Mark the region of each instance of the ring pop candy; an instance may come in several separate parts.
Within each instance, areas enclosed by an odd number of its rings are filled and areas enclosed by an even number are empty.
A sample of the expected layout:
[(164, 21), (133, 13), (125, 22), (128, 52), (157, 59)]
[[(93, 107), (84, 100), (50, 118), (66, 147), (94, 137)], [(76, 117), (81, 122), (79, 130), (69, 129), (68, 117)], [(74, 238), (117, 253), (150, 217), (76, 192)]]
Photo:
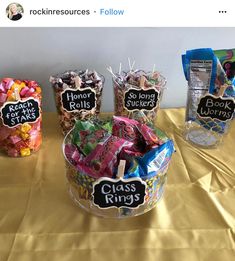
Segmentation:
[(0, 148), (12, 157), (21, 157), (28, 156), (39, 149), (42, 141), (41, 126), (41, 88), (37, 82), (29, 80), (19, 80), (11, 78), (3, 78), (0, 83)]

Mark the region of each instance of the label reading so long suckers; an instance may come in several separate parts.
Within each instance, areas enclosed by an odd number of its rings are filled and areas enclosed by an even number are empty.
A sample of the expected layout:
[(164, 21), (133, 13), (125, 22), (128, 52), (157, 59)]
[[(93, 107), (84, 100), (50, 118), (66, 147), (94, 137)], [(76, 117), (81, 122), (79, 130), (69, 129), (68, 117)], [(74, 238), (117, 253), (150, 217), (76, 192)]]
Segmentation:
[(6, 102), (2, 108), (1, 109), (1, 118), (4, 125), (11, 128), (21, 125), (25, 123), (31, 123), (35, 122), (39, 119), (40, 115), (40, 111), (39, 102), (32, 98), (31, 98), (21, 101), (21, 100), (14, 102)]
[(154, 88), (143, 89), (129, 88), (124, 94), (124, 106), (128, 111), (143, 110), (151, 111), (151, 110), (155, 109), (158, 105), (159, 92)]
[(85, 88), (76, 90), (68, 88), (69, 89), (67, 89), (61, 93), (61, 100), (63, 109), (69, 112), (81, 111), (82, 110), (90, 111), (95, 108), (96, 108), (96, 92), (90, 88)]
[(235, 108), (235, 104), (234, 99), (230, 98), (226, 98), (218, 97), (208, 94), (201, 98), (199, 102), (197, 110), (197, 114), (202, 118), (205, 118), (216, 119), (224, 122), (232, 119)]
[(122, 179), (100, 178), (94, 185), (92, 195), (93, 203), (97, 206), (102, 209), (109, 208), (120, 208), (124, 207), (131, 208), (137, 208), (141, 205), (145, 203), (146, 189), (146, 183), (138, 178), (132, 178), (126, 180)]

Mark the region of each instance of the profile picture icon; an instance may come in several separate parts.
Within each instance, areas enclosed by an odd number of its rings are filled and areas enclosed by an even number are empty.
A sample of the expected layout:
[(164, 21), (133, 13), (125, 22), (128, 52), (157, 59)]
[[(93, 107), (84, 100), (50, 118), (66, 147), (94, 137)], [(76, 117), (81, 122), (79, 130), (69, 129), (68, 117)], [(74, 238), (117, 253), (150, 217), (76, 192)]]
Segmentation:
[(8, 5), (6, 9), (6, 14), (9, 19), (13, 21), (16, 21), (21, 19), (23, 15), (24, 11), (22, 6), (18, 3), (12, 3)]

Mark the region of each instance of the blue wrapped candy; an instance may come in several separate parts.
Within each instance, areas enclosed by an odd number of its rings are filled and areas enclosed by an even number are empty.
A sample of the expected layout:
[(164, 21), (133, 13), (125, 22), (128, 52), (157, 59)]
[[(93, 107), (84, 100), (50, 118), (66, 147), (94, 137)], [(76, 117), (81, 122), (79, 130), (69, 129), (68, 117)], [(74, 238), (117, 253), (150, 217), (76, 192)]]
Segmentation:
[(150, 178), (157, 175), (163, 168), (167, 168), (169, 162), (173, 153), (175, 150), (174, 146), (173, 141), (169, 139), (168, 141), (161, 145), (152, 149), (144, 155), (140, 157), (133, 158), (132, 165), (127, 171), (124, 176), (125, 179), (135, 177), (142, 177), (140, 178), (146, 177)]

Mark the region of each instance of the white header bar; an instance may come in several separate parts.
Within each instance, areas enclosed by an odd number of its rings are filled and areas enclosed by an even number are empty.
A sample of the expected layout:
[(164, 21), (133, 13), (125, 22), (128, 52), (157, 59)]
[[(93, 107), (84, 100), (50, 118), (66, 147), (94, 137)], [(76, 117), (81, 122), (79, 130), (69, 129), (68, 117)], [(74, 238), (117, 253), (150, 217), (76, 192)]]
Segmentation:
[[(39, 0), (41, 1), (19, 0), (0, 0), (0, 26), (3, 27), (179, 27), (183, 26), (190, 27), (231, 27), (235, 26), (235, 0), (198, 0), (194, 1), (190, 0), (145, 0), (141, 1), (127, 0), (88, 0), (80, 1), (76, 0), (58, 1)], [(23, 8), (22, 18), (16, 21), (8, 19), (9, 13), (7, 6), (11, 3), (19, 3)]]

